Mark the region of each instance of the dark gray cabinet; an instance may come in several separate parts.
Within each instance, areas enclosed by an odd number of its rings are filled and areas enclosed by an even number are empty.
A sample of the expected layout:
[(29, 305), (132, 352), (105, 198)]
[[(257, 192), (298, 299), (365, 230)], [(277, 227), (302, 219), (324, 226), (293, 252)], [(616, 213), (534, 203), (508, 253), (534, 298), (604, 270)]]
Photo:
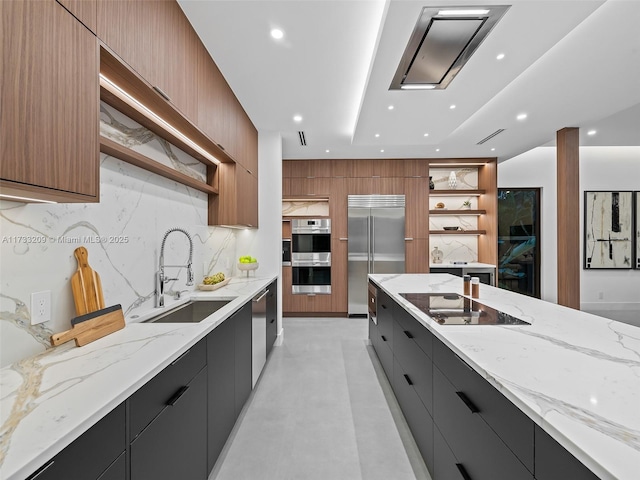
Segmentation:
[(235, 362), (235, 418), (239, 415), (251, 392), (252, 386), (252, 306), (250, 301), (233, 315), (232, 320), (235, 325), (235, 350), (234, 354)]
[(465, 397), (463, 392), (456, 390), (438, 368), (434, 367), (433, 371), (434, 385), (434, 421), (438, 427), (457, 460), (456, 464), (461, 464), (471, 479), (477, 480), (533, 480), (533, 475), (518, 459), (501, 439), (478, 414), (477, 410), (469, 398)]
[(599, 478), (539, 427), (525, 414), (387, 294), (377, 288), (377, 324), (369, 319), (369, 338), (392, 385), (393, 390), (419, 449), (434, 480), (534, 480), (555, 480), (594, 480)]
[(208, 380), (208, 414), (207, 419), (208, 431), (207, 435), (208, 441), (207, 466), (209, 473), (212, 469), (251, 391), (252, 373), (252, 352), (251, 348), (252, 334), (251, 302), (250, 301), (209, 334), (206, 339), (207, 346)]
[(392, 386), (399, 404), (410, 428), (417, 445), (429, 470), (433, 472), (434, 456), (433, 433), (434, 425), (431, 415), (416, 392), (415, 387), (411, 378), (404, 370), (395, 358)]
[(129, 404), (131, 441), (130, 452), (131, 480), (152, 479), (157, 480), (181, 478), (187, 480), (202, 480), (207, 478), (207, 425), (204, 420), (207, 414), (207, 390), (206, 345), (205, 341), (200, 341), (130, 397)]
[[(124, 402), (113, 410), (52, 459), (30, 476), (27, 480), (67, 480), (73, 478), (92, 480), (100, 478), (106, 470), (111, 470), (109, 466), (121, 457), (124, 462), (126, 444), (125, 429), (125, 407)], [(112, 475), (104, 477), (104, 480), (125, 480), (124, 472), (114, 469)]]
[(599, 477), (594, 474), (549, 435), (536, 425), (535, 430), (535, 476), (537, 480), (597, 480)]
[(277, 280), (275, 280), (269, 285), (268, 290), (266, 306), (266, 355), (268, 356), (272, 349), (277, 337)]
[(108, 468), (97, 480), (122, 480), (126, 479), (126, 454), (124, 451)]

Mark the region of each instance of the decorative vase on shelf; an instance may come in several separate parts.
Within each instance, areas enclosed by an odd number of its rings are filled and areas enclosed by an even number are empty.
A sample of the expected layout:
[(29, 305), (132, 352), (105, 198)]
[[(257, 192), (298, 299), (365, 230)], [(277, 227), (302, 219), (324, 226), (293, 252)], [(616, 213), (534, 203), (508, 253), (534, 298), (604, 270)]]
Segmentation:
[(443, 252), (436, 246), (431, 253), (432, 261), (433, 264), (441, 264), (442, 262), (443, 256)]
[(435, 185), (432, 179), (432, 176), (429, 176), (429, 188), (430, 190), (434, 190), (435, 189)]
[(456, 189), (457, 185), (457, 179), (455, 171), (451, 171), (448, 180), (448, 184), (450, 189)]

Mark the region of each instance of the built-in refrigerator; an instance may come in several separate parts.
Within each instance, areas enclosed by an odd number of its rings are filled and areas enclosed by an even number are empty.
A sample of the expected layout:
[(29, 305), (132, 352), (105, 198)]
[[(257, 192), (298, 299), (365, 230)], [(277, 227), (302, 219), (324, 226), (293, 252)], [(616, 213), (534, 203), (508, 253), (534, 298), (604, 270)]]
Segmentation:
[(405, 199), (404, 195), (348, 195), (348, 315), (366, 315), (368, 311), (368, 298), (367, 275), (373, 273), (382, 274), (405, 273)]

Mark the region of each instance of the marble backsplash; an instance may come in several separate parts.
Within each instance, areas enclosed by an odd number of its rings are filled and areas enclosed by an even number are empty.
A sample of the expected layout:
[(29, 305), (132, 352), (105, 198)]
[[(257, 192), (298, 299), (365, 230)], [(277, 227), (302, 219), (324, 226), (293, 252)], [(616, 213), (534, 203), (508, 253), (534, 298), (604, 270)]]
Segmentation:
[[(236, 230), (207, 226), (207, 195), (203, 193), (101, 153), (100, 204), (28, 204), (0, 201), (0, 353), (0, 366), (6, 365), (49, 348), (49, 337), (52, 333), (70, 329), (70, 320), (76, 314), (69, 280), (78, 267), (73, 253), (78, 246), (85, 246), (89, 254), (89, 264), (100, 275), (106, 306), (121, 304), (127, 318), (153, 308), (155, 284), (154, 280), (162, 237), (169, 228), (180, 227), (190, 232), (194, 242), (194, 269), (196, 285), (207, 274), (223, 271), (227, 276), (235, 276), (236, 244)], [(199, 162), (107, 106), (101, 105), (101, 133), (133, 149), (197, 178), (205, 172)], [(52, 320), (33, 327), (30, 323), (30, 293), (50, 290), (52, 298)], [(165, 264), (185, 264), (188, 257), (189, 245), (185, 235), (173, 233), (167, 239), (165, 250)], [(167, 285), (168, 293), (193, 289), (186, 285), (186, 269), (171, 268), (166, 273), (178, 280)]]

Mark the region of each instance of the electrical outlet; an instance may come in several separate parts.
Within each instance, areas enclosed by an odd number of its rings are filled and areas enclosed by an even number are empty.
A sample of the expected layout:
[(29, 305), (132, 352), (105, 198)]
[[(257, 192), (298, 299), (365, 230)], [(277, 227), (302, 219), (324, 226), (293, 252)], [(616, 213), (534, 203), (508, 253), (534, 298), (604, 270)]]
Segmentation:
[(598, 294), (598, 298), (599, 300), (603, 300), (604, 298), (604, 294), (603, 292), (599, 292)]
[(49, 321), (51, 320), (51, 291), (42, 291), (42, 292), (31, 293), (31, 324), (34, 325)]

